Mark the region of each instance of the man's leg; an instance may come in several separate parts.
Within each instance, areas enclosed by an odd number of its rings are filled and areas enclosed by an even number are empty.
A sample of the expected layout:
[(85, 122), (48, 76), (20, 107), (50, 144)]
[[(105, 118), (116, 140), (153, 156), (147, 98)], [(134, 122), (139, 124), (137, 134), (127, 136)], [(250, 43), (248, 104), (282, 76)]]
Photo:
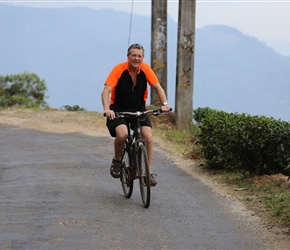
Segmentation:
[(109, 129), (110, 133), (112, 137), (115, 137), (114, 144), (114, 155), (111, 166), (110, 167), (110, 172), (111, 176), (115, 178), (119, 178), (120, 176), (120, 172), (122, 164), (121, 161), (122, 152), (128, 133), (126, 124), (121, 119), (119, 120), (114, 119), (114, 120), (106, 122)]
[(128, 136), (128, 129), (126, 125), (122, 124), (118, 126), (117, 126), (115, 130), (116, 132), (116, 137), (114, 141), (114, 154), (115, 152), (114, 159), (117, 160), (121, 160), (122, 151), (124, 147), (125, 142)]

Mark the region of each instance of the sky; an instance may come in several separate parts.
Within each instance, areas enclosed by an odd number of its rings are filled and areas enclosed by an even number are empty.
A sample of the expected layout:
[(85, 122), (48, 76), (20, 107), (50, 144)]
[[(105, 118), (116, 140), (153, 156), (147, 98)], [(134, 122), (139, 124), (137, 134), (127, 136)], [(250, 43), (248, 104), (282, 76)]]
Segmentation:
[[(217, 24), (226, 25), (237, 29), (246, 35), (253, 36), (259, 40), (264, 42), (282, 55), (290, 56), (290, 34), (289, 30), (290, 16), (290, 0), (196, 0), (196, 28), (201, 28), (207, 25)], [(132, 10), (134, 14), (147, 16), (151, 16), (151, 0), (102, 0), (104, 1), (96, 0), (45, 0), (12, 0), (4, 1), (0, 0), (0, 3), (45, 8), (58, 8), (82, 6), (97, 9), (107, 8), (131, 13)], [(178, 0), (167, 0), (168, 15), (177, 22), (178, 18)]]

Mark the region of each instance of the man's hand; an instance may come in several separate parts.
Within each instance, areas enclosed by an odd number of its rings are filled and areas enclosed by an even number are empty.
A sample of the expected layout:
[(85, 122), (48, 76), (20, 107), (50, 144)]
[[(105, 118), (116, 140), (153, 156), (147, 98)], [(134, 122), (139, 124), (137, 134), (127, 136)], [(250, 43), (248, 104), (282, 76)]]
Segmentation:
[(113, 110), (105, 110), (104, 112), (107, 118), (107, 119), (112, 120), (115, 118), (115, 114)]
[(165, 112), (169, 112), (171, 109), (169, 105), (167, 103), (166, 105), (162, 105), (161, 108), (162, 111)]

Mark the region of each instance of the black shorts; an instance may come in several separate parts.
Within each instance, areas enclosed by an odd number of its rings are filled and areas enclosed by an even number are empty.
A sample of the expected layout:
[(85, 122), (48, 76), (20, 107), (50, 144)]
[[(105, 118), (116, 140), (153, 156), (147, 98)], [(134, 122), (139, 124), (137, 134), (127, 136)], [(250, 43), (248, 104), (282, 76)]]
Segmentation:
[[(114, 137), (116, 137), (116, 133), (115, 128), (120, 125), (123, 124), (127, 125), (128, 126), (130, 122), (130, 119), (128, 118), (116, 118), (112, 120), (107, 119), (107, 120), (106, 124), (111, 136)], [(149, 116), (147, 116), (145, 120), (140, 121), (140, 125), (143, 126), (148, 126), (152, 128), (151, 122)]]

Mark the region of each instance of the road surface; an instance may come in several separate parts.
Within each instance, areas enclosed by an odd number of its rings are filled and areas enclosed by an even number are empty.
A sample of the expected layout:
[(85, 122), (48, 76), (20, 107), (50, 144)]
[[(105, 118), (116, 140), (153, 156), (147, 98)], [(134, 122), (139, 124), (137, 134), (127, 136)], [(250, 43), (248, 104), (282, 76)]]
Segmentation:
[(67, 134), (56, 134), (8, 126), (0, 124), (0, 249), (162, 249), (267, 249), (272, 248), (259, 231), (231, 212), (229, 208), (229, 200), (215, 193), (198, 180), (193, 178), (174, 165), (166, 155), (161, 150), (157, 150), (154, 157), (154, 169), (157, 174), (158, 185), (152, 189), (151, 206), (146, 210), (142, 205), (139, 188), (136, 181), (132, 197), (128, 200), (123, 196), (120, 181), (111, 177), (109, 173), (109, 167), (112, 156), (113, 138), (88, 136), (75, 133)]

